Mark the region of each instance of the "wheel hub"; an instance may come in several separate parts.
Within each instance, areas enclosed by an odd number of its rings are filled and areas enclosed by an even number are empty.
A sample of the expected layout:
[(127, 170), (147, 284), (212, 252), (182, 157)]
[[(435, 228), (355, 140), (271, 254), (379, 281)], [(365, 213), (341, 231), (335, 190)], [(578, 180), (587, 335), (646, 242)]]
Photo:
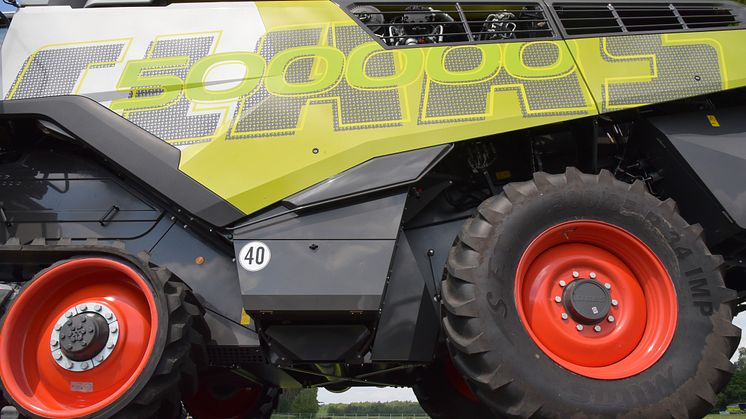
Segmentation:
[(80, 313), (67, 320), (60, 330), (59, 335), (61, 350), (64, 355), (75, 361), (82, 361), (90, 359), (104, 348), (108, 339), (109, 332), (108, 323), (101, 314), (94, 313)]
[(611, 306), (611, 297), (609, 292), (602, 284), (595, 280), (589, 279), (580, 279), (570, 283), (564, 290), (563, 300), (567, 311), (572, 318), (578, 323), (585, 325), (594, 325), (603, 321), (609, 313)]
[(52, 357), (58, 365), (67, 370), (77, 372), (89, 370), (98, 366), (110, 356), (116, 346), (120, 332), (117, 318), (109, 308), (102, 304), (94, 302), (80, 304), (67, 311), (57, 321), (50, 336), (50, 348)]

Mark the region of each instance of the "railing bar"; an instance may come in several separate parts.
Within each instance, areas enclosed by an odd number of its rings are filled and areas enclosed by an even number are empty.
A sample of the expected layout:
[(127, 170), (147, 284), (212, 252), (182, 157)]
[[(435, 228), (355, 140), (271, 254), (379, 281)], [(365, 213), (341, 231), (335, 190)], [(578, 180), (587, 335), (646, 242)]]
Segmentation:
[(468, 40), (470, 41), (474, 41), (474, 37), (472, 33), (462, 9), (459, 3), (457, 1), (456, 5), (462, 24), (468, 36)]

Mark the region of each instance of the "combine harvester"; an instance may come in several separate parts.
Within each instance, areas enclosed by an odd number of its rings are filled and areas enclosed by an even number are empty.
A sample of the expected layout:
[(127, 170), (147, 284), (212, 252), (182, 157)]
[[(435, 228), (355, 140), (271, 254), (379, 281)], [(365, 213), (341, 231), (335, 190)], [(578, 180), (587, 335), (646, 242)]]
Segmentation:
[(30, 0), (14, 15), (2, 49), (0, 119), (0, 374), (5, 409), (30, 418), (177, 418), (188, 412), (194, 419), (269, 418), (282, 388), (321, 387), (340, 392), (352, 386), (410, 386), (433, 418), (691, 418), (708, 413), (734, 370), (730, 361), (741, 333), (732, 323), (746, 289), (746, 7), (728, 1), (411, 1), (286, 1), (183, 3), (164, 0)]

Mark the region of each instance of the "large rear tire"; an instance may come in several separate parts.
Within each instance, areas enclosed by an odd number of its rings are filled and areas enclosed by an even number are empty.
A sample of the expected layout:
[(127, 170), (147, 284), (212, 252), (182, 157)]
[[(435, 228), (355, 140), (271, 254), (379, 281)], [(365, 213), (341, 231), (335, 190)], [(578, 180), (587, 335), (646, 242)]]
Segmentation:
[(145, 262), (139, 267), (127, 262), (101, 257), (87, 257), (62, 261), (41, 272), (26, 284), (4, 315), (0, 329), (0, 375), (5, 396), (25, 417), (79, 418), (176, 418), (181, 414), (181, 398), (196, 391), (197, 364), (206, 362), (205, 339), (209, 338), (201, 309), (185, 285), (164, 269), (151, 267)]
[(472, 418), (487, 419), (495, 417), (470, 389), (464, 379), (451, 363), (448, 354), (444, 352), (441, 357), (425, 370), (412, 388), (420, 405), (432, 419), (455, 419)]
[(497, 414), (520, 418), (571, 417), (604, 418), (626, 416), (653, 418), (701, 417), (710, 411), (734, 370), (729, 360), (740, 339), (740, 330), (732, 324), (731, 302), (735, 293), (725, 288), (720, 270), (722, 258), (711, 255), (701, 236), (701, 227), (689, 225), (678, 213), (672, 200), (662, 202), (648, 193), (642, 183), (624, 184), (605, 171), (596, 176), (569, 169), (561, 175), (535, 174), (533, 181), (506, 185), (502, 194), (483, 202), (475, 216), (466, 222), (450, 254), (443, 288), (444, 326), (455, 365), (470, 382), (478, 397)]

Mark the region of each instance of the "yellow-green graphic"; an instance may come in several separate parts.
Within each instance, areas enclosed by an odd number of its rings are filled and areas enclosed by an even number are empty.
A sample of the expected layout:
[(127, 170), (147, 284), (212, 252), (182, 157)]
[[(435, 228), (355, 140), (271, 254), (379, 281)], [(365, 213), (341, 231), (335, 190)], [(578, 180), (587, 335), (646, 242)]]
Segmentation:
[[(105, 105), (165, 141), (182, 147), (180, 169), (248, 214), (376, 156), (517, 130), (596, 114), (746, 86), (746, 31), (736, 30), (667, 34), (650, 34), (564, 40), (511, 41), (465, 45), (431, 45), (411, 48), (386, 48), (331, 2), (257, 2), (267, 32), (256, 42), (239, 51), (221, 50), (222, 30), (197, 33), (164, 34), (153, 39), (144, 56), (128, 56), (130, 39), (119, 39), (44, 46), (29, 56), (7, 96), (12, 99), (76, 93), (92, 69), (122, 67), (113, 86), (119, 96)], [(240, 69), (241, 76), (234, 83), (210, 84), (210, 74), (226, 66)]]

